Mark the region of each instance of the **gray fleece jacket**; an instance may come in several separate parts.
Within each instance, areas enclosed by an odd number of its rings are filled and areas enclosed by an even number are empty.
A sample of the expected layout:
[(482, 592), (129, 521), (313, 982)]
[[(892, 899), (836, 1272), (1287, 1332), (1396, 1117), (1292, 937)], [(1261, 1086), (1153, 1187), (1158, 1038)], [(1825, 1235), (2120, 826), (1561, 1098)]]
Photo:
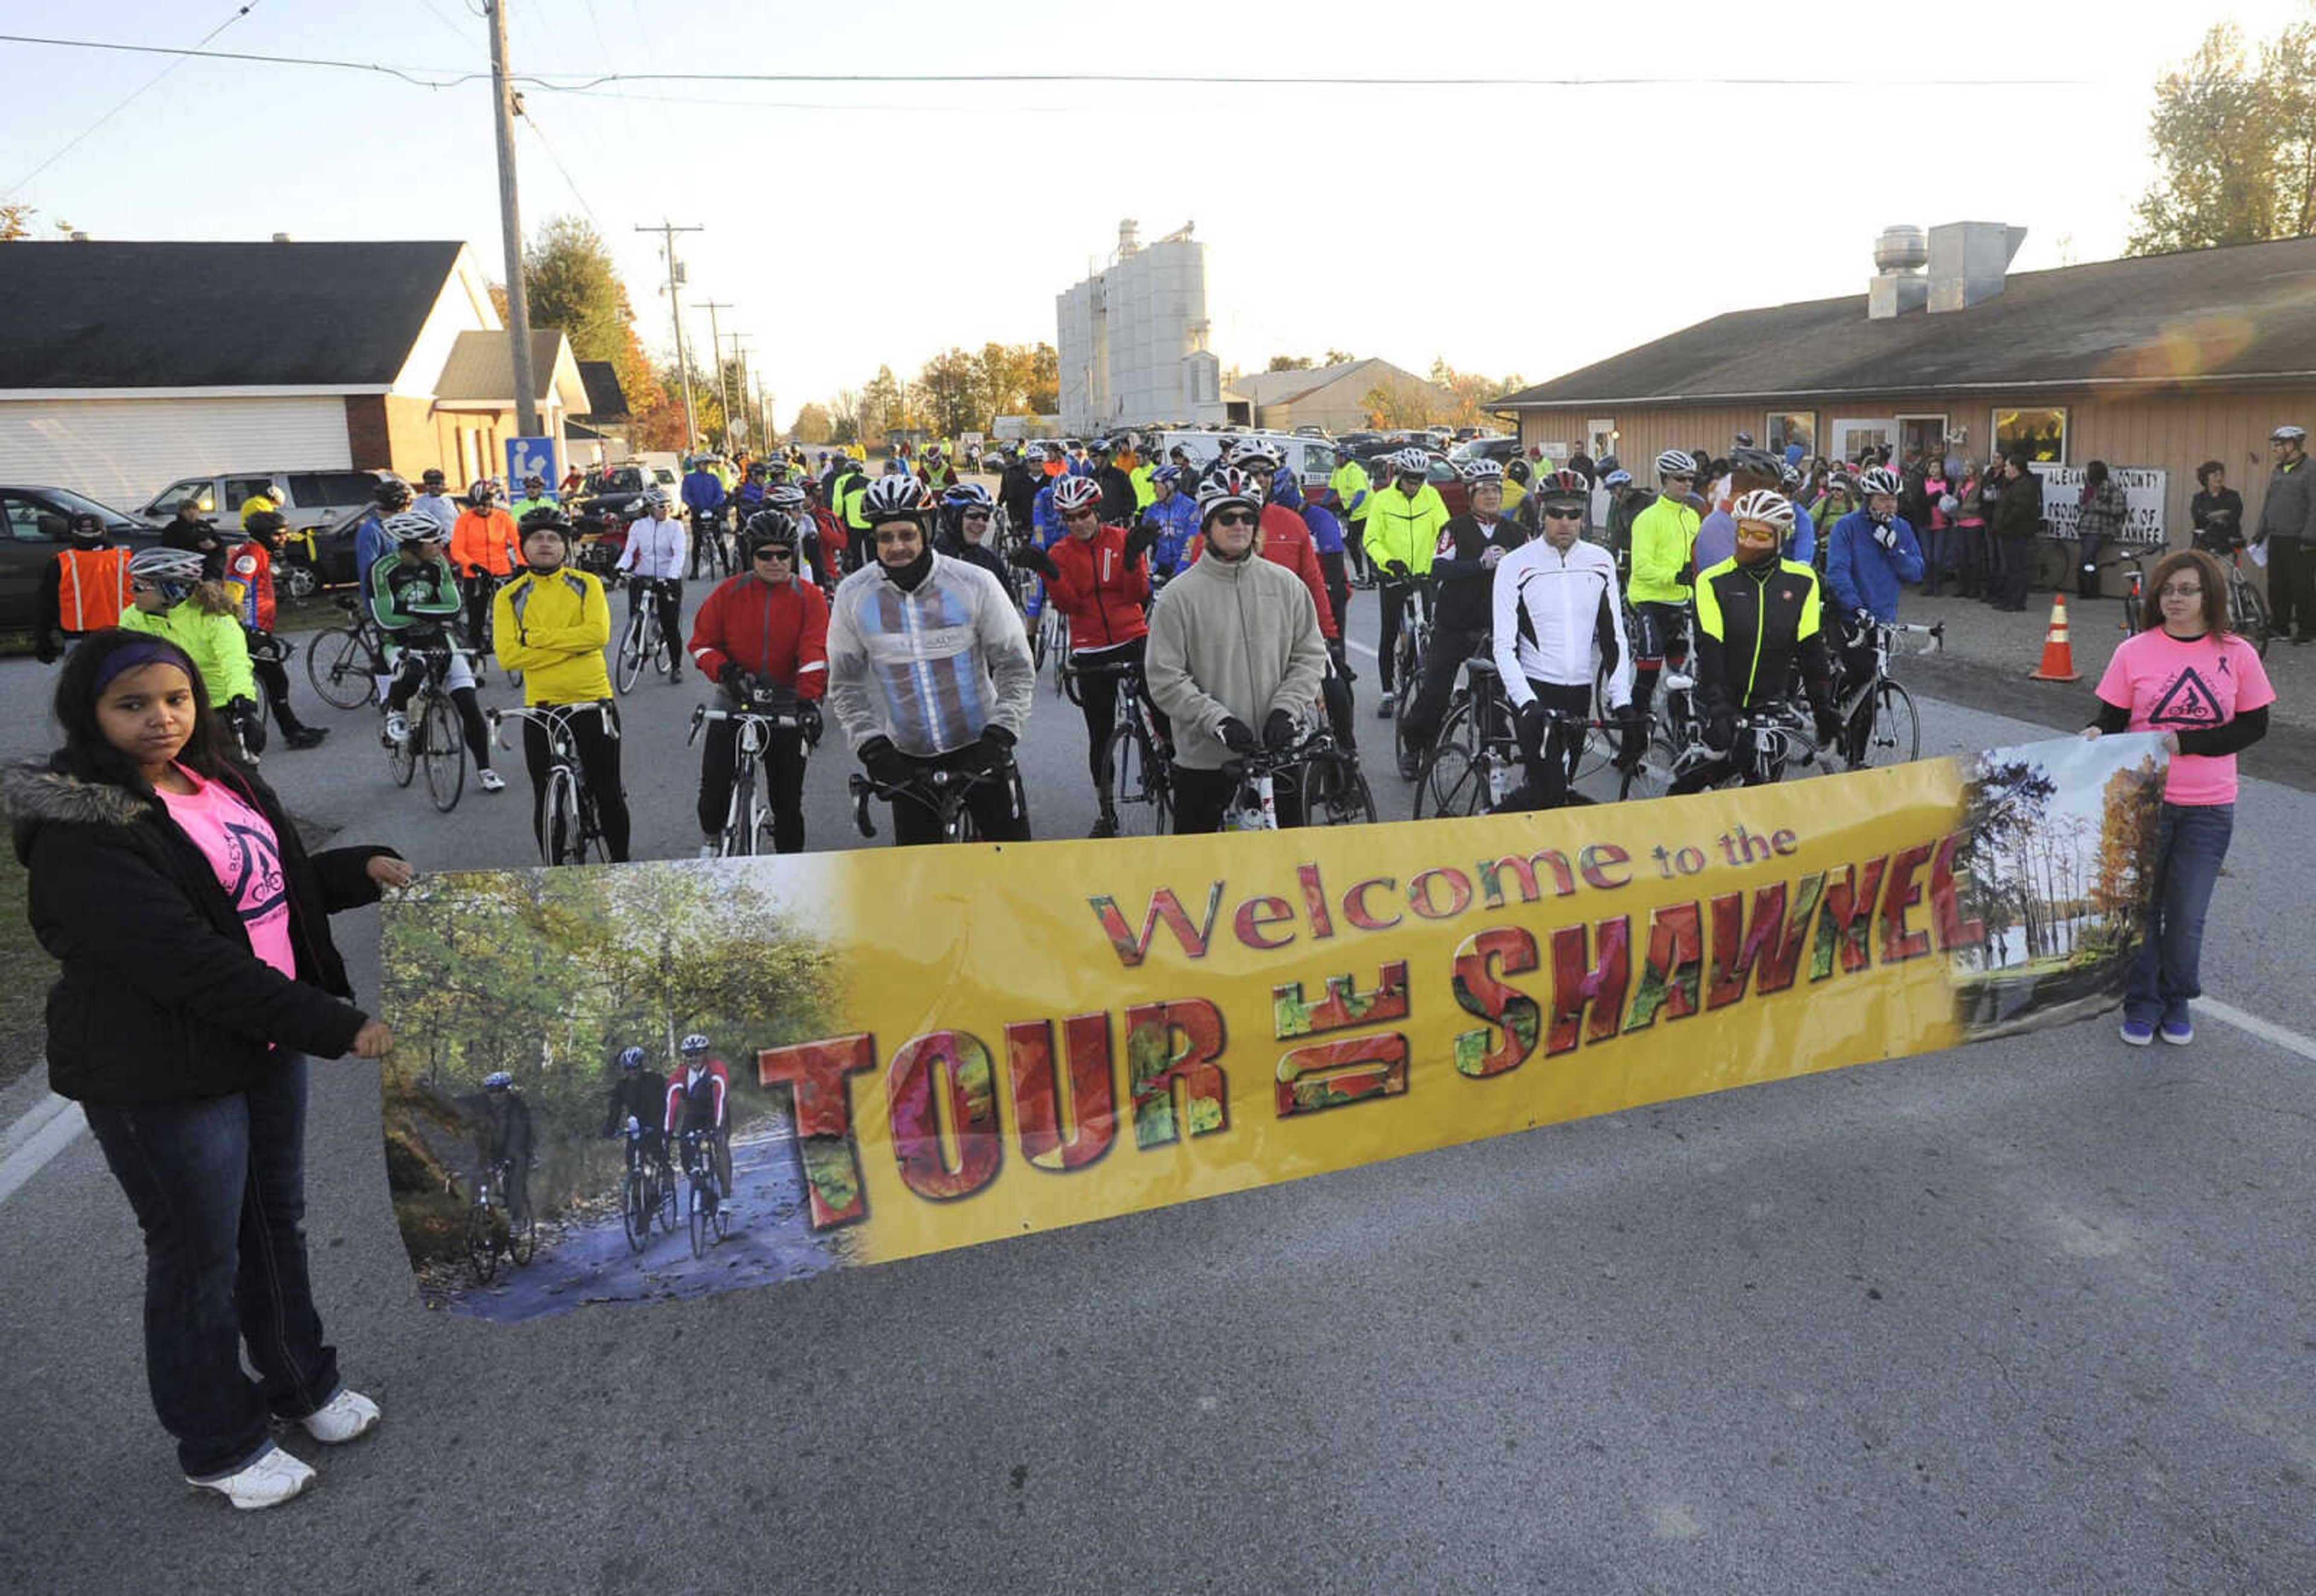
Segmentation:
[(1144, 675), (1152, 699), (1171, 720), (1177, 763), (1192, 769), (1217, 770), (1233, 757), (1218, 734), (1223, 720), (1234, 717), (1259, 734), (1272, 710), (1283, 709), (1300, 718), (1316, 700), (1327, 664), (1325, 645), (1308, 590), (1296, 573), (1253, 553), (1234, 563), (1209, 552), (1171, 581), (1150, 612)]

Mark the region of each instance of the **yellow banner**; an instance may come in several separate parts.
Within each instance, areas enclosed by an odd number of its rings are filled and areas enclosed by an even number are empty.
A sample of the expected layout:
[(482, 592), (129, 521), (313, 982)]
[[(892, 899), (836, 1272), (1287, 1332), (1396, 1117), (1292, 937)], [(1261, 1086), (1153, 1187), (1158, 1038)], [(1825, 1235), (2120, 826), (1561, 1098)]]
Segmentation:
[[(683, 1247), (616, 1231), (620, 1164), (601, 1144), (621, 1047), (643, 1044), (657, 1070), (682, 1073), (677, 1037), (700, 1031), (729, 1063), (734, 1207), (720, 1241), (753, 1262), (737, 1284), (909, 1256), (1253, 1187), (1586, 1115), (1895, 1056), (2077, 1016), (2112, 1003), (2133, 948), (2163, 767), (2152, 739), (2057, 742), (1769, 787), (1543, 814), (1191, 838), (913, 849), (435, 878), (388, 912), (389, 1015), (405, 1040), (389, 1068), (389, 1165), (426, 1166), (425, 1192), (461, 1185), (453, 1148), (477, 1135), (485, 1066), (508, 1069), (531, 1113), (541, 1275), (481, 1288), (444, 1235), (462, 1216), (436, 1203), (396, 1203), (429, 1290), (497, 1318), (690, 1290)], [(545, 984), (516, 1002), (504, 989), (528, 967)]]

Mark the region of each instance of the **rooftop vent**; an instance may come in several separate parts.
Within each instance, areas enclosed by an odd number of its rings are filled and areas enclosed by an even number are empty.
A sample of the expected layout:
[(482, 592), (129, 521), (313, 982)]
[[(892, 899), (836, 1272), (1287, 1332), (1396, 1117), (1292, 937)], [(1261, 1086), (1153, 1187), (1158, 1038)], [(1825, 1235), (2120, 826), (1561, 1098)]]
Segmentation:
[(292, 242), (291, 235), (285, 232), (277, 232), (272, 235), (272, 242), (277, 244), (288, 244)]
[(1929, 312), (1939, 313), (1965, 309), (2002, 294), (2009, 267), (2027, 235), (2026, 227), (1981, 222), (1956, 222), (1932, 227), (1929, 235)]
[(1873, 256), (1877, 272), (1869, 281), (1869, 319), (1890, 319), (1908, 311), (1923, 309), (1929, 300), (1929, 279), (1920, 270), (1931, 257), (1926, 234), (1918, 226), (1901, 225), (1885, 227), (1876, 239)]
[(1139, 251), (1138, 234), (1138, 222), (1131, 218), (1119, 222), (1117, 253), (1121, 258), (1135, 254)]

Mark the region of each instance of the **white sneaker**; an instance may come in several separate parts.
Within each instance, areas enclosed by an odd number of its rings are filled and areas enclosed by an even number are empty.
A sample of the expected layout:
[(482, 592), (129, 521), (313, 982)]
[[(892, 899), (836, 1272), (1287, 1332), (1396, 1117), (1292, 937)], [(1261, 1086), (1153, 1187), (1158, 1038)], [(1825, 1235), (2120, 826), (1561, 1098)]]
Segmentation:
[(405, 744), (409, 736), (409, 725), (406, 715), (401, 712), (388, 712), (385, 723), (385, 736), (389, 742), (396, 746)]
[(485, 767), (477, 772), (478, 783), (484, 792), (495, 793), (503, 791), (508, 784), (494, 768)]
[(227, 1497), (236, 1510), (251, 1511), (279, 1505), (305, 1492), (316, 1479), (316, 1470), (279, 1447), (272, 1445), (244, 1467), (225, 1474), (202, 1477), (186, 1476), (189, 1485), (216, 1491)]
[(717, 840), (711, 840), (701, 843), (696, 856), (700, 859), (715, 859), (720, 856), (720, 842)]
[(335, 1396), (315, 1412), (298, 1421), (314, 1439), (328, 1444), (339, 1444), (355, 1440), (378, 1427), (381, 1418), (380, 1409), (373, 1400), (350, 1388), (342, 1388)]

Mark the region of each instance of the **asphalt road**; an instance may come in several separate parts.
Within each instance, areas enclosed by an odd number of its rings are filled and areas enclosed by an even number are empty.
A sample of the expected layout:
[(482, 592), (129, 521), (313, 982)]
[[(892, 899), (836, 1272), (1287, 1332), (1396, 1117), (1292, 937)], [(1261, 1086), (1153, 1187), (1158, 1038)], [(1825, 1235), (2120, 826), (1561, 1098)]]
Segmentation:
[[(376, 1437), (318, 1458), (320, 1486), (284, 1511), (245, 1517), (179, 1485), (140, 1379), (138, 1231), (85, 1133), (0, 1203), (1, 1405), (0, 1583), (28, 1591), (380, 1589), (906, 1591), (2286, 1592), (2316, 1590), (2316, 1229), (2306, 1194), (2316, 1097), (2316, 1019), (2300, 892), (2316, 798), (2251, 783), (2207, 944), (2213, 996), (2284, 1031), (2258, 1036), (2203, 1009), (2194, 1048), (2125, 1051), (2105, 1018), (2067, 1030), (1613, 1115), (1167, 1210), (769, 1289), (494, 1326), (422, 1308), (392, 1227), (379, 1154), (376, 1075), (352, 1061), (320, 1068), (312, 1117), (310, 1219), (321, 1304), (351, 1378), (386, 1408)], [(387, 781), (371, 715), (323, 713), (330, 744), (265, 763), (295, 811), (318, 827), (394, 844), (427, 869), (533, 860), (519, 764), (504, 797), (470, 794), (447, 820)], [(626, 763), (642, 857), (693, 846), (688, 682), (631, 699)], [(1076, 713), (1046, 695), (1023, 751), (1040, 835), (1082, 835), (1093, 816)], [(41, 667), (0, 662), (0, 756), (40, 748)], [(1926, 753), (2040, 735), (1997, 713), (1929, 705)], [(856, 846), (833, 748), (809, 777), (813, 846)], [(376, 990), (376, 915), (339, 922), (360, 984)], [(0, 1096), (0, 1126), (40, 1099), (38, 1072)], [(1404, 814), (1404, 785), (1375, 774), (1385, 814)]]

